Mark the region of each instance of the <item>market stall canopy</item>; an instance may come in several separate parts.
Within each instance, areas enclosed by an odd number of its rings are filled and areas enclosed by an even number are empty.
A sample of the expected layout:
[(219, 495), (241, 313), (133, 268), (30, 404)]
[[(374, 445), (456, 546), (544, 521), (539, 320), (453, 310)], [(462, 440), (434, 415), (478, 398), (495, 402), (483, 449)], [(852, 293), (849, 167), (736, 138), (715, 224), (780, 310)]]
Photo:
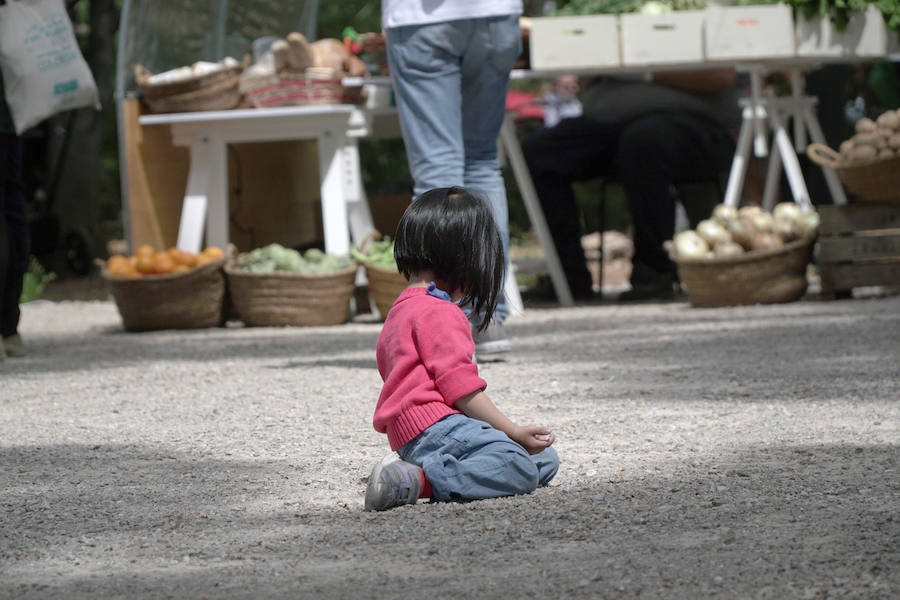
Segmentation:
[(318, 0), (293, 0), (289, 2), (274, 0), (184, 0), (178, 2), (161, 2), (157, 0), (124, 0), (121, 15), (117, 64), (116, 90), (119, 100), (137, 91), (133, 70), (136, 63), (155, 73), (203, 61), (215, 62), (229, 55), (240, 60), (244, 55), (252, 53), (253, 40), (271, 36), (284, 37), (293, 30), (302, 33), (309, 39), (315, 39), (318, 5)]

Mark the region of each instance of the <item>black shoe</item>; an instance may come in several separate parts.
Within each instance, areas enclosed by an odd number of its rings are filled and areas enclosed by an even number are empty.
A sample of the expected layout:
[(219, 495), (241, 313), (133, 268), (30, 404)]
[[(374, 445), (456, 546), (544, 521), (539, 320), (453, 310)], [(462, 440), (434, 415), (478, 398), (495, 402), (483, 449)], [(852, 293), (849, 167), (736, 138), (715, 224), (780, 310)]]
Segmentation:
[(649, 300), (672, 300), (681, 294), (681, 289), (676, 277), (672, 272), (658, 272), (637, 262), (633, 267), (631, 278), (631, 289), (619, 295), (616, 299), (621, 302), (629, 302)]
[[(523, 301), (547, 302), (552, 302), (559, 301), (554, 287), (549, 277), (541, 277), (535, 285), (521, 292)], [(588, 301), (600, 299), (600, 294), (592, 289), (591, 285), (576, 284), (572, 281), (568, 281), (570, 292), (575, 301)]]

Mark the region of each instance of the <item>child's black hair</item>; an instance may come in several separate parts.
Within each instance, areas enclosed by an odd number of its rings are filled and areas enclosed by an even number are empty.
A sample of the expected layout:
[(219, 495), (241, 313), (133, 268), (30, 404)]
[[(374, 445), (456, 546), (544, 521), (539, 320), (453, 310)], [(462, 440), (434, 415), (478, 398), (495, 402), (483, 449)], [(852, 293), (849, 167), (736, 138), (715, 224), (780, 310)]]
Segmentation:
[(398, 225), (395, 238), (394, 255), (399, 271), (408, 279), (414, 274), (429, 268), (448, 288), (448, 292), (458, 289), (463, 292), (462, 305), (471, 304), (474, 315), (483, 315), (477, 331), (483, 331), (489, 323), (501, 296), (506, 264), (502, 241), (489, 207), (485, 201), (460, 187), (432, 189), (415, 198), (404, 213)]

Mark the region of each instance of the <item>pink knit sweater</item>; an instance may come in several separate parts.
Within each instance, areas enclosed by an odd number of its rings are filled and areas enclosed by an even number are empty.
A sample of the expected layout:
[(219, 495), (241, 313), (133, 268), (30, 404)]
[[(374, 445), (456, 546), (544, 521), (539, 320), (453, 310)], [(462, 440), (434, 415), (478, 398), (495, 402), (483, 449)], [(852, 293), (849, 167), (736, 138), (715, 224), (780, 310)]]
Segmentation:
[(423, 286), (405, 289), (395, 302), (386, 319), (376, 347), (377, 365), (384, 384), (375, 409), (373, 423), (376, 430), (387, 434), (392, 451), (400, 448), (434, 423), (450, 414), (459, 413), (453, 406), (458, 399), (486, 387), (486, 383), (478, 374), (477, 366), (473, 363), (474, 345), (468, 320), (456, 304), (430, 295)]

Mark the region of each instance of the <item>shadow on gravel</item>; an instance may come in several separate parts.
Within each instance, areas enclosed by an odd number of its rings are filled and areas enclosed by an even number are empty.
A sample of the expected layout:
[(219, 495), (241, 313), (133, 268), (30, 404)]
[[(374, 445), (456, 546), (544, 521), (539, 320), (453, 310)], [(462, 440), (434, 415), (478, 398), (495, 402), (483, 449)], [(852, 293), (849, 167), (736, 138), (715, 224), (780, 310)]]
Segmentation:
[[(228, 329), (171, 331), (136, 333), (115, 332), (86, 340), (83, 336), (55, 336), (51, 342), (41, 338), (29, 342), (29, 355), (12, 365), (20, 373), (46, 373), (87, 370), (100, 370), (143, 361), (164, 362), (208, 362), (218, 360), (291, 360), (288, 364), (278, 365), (285, 367), (322, 364), (349, 368), (374, 367), (375, 344), (379, 330), (343, 332), (338, 327), (333, 331), (311, 331), (301, 328), (262, 330), (257, 334), (229, 335)], [(371, 360), (354, 360), (341, 364), (348, 354), (359, 353), (371, 356)]]
[(376, 514), (297, 502), (286, 508), (271, 497), (289, 486), (280, 477), (303, 473), (284, 464), (198, 458), (145, 447), (59, 445), (0, 449), (4, 519), (0, 525), (0, 552), (6, 573), (0, 583), (0, 595), (20, 598), (175, 597), (257, 597), (386, 598), (409, 597), (412, 589), (437, 597), (505, 597), (538, 593), (549, 598), (848, 597), (887, 598), (900, 582), (898, 446), (768, 446), (721, 458), (715, 465), (662, 464), (660, 478), (627, 479), (618, 474), (600, 474), (576, 488), (551, 487), (526, 496), (460, 504), (419, 504)]

